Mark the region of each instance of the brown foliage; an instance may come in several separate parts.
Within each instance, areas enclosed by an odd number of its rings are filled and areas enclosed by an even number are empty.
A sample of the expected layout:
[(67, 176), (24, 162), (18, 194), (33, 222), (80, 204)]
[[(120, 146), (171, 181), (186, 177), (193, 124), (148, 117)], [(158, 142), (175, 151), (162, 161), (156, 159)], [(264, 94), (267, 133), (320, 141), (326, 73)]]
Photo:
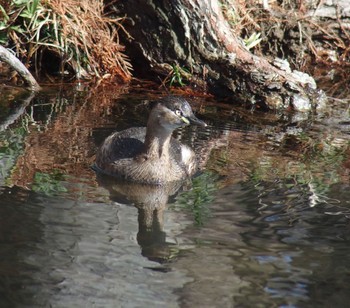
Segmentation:
[[(121, 77), (123, 81), (129, 80), (131, 76), (131, 66), (123, 52), (124, 48), (119, 42), (118, 33), (118, 29), (122, 28), (120, 23), (123, 18), (109, 18), (104, 15), (104, 5), (102, 0), (67, 0), (63, 1), (59, 0), (50, 0), (49, 4), (52, 9), (58, 16), (62, 34), (62, 38), (65, 46), (75, 46), (75, 50), (78, 55), (81, 52), (85, 53), (89, 67), (98, 77), (117, 76)], [(70, 59), (72, 66), (79, 66), (79, 64), (72, 59)], [(75, 71), (79, 71), (82, 67), (74, 67)]]
[(17, 57), (26, 65), (36, 69), (36, 73), (55, 73), (59, 72), (63, 75), (67, 69), (77, 77), (89, 78), (94, 77), (100, 78), (116, 77), (121, 81), (128, 81), (131, 77), (131, 66), (127, 58), (123, 53), (124, 48), (119, 42), (118, 30), (123, 29), (121, 24), (122, 18), (115, 17), (111, 18), (105, 15), (103, 0), (50, 0), (44, 1), (28, 0), (23, 2), (19, 1), (9, 1), (6, 5), (0, 1), (0, 26), (1, 30), (0, 43), (6, 47), (14, 49)]

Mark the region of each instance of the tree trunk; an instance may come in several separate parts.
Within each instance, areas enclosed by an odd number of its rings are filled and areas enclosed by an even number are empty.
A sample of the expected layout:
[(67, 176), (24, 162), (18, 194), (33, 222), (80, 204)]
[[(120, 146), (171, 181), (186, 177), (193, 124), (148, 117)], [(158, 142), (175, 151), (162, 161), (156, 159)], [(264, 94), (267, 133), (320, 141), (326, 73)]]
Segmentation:
[[(285, 109), (291, 107), (300, 110), (310, 110), (313, 106), (317, 96), (316, 85), (313, 79), (307, 75), (296, 71), (292, 72), (288, 65), (281, 69), (286, 62), (271, 64), (266, 59), (253, 55), (244, 45), (241, 39), (234, 34), (228, 22), (224, 17), (218, 0), (170, 0), (160, 1), (122, 0), (117, 2), (118, 10), (120, 15), (126, 15), (129, 21), (124, 24), (125, 29), (129, 35), (124, 43), (134, 66), (135, 74), (144, 74), (155, 73), (163, 79), (170, 75), (183, 74), (192, 84), (217, 95), (234, 98), (238, 102), (249, 103), (257, 107), (272, 109)], [(190, 74), (186, 74), (184, 68), (188, 70)]]

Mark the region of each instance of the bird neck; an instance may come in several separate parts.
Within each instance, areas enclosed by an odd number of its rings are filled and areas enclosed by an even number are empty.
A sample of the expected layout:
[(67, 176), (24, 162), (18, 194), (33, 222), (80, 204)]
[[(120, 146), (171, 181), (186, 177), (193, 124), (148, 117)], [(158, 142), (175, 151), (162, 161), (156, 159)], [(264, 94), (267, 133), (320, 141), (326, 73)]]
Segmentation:
[(157, 118), (150, 117), (147, 127), (144, 145), (144, 152), (148, 157), (168, 159), (169, 157), (169, 152), (170, 142), (173, 130), (168, 129), (161, 126)]

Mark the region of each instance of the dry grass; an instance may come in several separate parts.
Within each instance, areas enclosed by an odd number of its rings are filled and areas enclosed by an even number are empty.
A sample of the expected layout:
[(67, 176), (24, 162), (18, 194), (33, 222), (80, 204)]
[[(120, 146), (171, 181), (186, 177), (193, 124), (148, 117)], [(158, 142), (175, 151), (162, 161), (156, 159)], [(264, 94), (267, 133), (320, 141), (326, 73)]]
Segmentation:
[(45, 55), (54, 55), (60, 64), (60, 72), (68, 69), (78, 78), (116, 78), (120, 81), (128, 81), (131, 77), (131, 65), (123, 52), (125, 48), (119, 43), (118, 30), (124, 30), (122, 24), (123, 18), (109, 18), (104, 12), (104, 5), (103, 0), (35, 0), (15, 1), (11, 0), (4, 5), (0, 3), (0, 42), (7, 47), (13, 48), (17, 55), (27, 66), (31, 65), (35, 67), (37, 73), (51, 64), (52, 59), (48, 60)]
[(50, 0), (48, 4), (55, 14), (61, 29), (60, 44), (68, 52), (72, 52), (67, 60), (77, 73), (79, 71), (81, 75), (90, 74), (95, 74), (99, 77), (114, 76), (118, 76), (125, 80), (130, 79), (131, 73), (131, 66), (123, 52), (125, 48), (119, 43), (118, 30), (122, 28), (122, 18), (109, 18), (104, 15), (104, 5), (102, 0)]

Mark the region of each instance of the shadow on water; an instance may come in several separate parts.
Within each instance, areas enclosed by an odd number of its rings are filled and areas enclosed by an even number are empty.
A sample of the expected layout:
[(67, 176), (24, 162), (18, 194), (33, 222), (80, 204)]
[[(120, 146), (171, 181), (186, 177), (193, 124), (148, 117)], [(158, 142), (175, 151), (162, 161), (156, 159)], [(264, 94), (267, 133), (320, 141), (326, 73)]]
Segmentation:
[(348, 107), (343, 104), (320, 115), (286, 115), (254, 113), (206, 99), (194, 98), (193, 105), (200, 117), (211, 125), (207, 128), (190, 127), (176, 132), (176, 136), (196, 149), (203, 170), (191, 181), (162, 187), (131, 184), (96, 175), (90, 168), (97, 146), (111, 132), (133, 126), (143, 126), (147, 117), (147, 100), (160, 96), (159, 90), (140, 88), (134, 89), (48, 89), (35, 97), (13, 95), (13, 105), (5, 94), (2, 103), (1, 131), (0, 248), (0, 305), (6, 307), (36, 306), (71, 307), (268, 307), (272, 306), (307, 307), (346, 306), (349, 301), (348, 286), (350, 282), (349, 185), (350, 156), (349, 143)]

